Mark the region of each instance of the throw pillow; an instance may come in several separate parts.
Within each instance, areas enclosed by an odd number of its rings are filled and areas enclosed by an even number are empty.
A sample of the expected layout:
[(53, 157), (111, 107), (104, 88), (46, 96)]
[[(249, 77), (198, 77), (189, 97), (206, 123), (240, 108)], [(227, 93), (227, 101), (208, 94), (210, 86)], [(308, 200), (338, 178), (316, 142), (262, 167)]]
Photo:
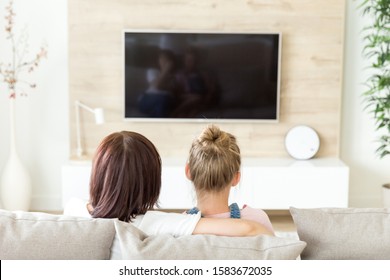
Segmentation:
[(0, 259), (38, 259), (42, 260), (57, 259), (69, 260), (74, 259), (110, 259), (110, 250), (115, 234), (115, 229), (113, 220), (107, 219), (92, 219), (40, 213), (12, 211), (0, 210)]
[(289, 208), (294, 220), (300, 240), (306, 241), (307, 246), (303, 251), (301, 255), (301, 259), (313, 259), (322, 260), (333, 259), (337, 260), (372, 259), (390, 259), (390, 209), (380, 208), (327, 208), (305, 209)]
[(299, 256), (306, 244), (300, 240), (262, 235), (250, 237), (229, 237), (209, 235), (194, 235), (175, 237), (167, 234), (161, 235), (149, 236), (131, 224), (116, 220), (115, 225), (118, 238), (121, 245), (122, 255), (123, 259), (143, 260), (204, 260), (209, 259), (239, 260), (248, 259), (257, 260), (261, 259), (280, 260), (291, 260), (295, 259)]

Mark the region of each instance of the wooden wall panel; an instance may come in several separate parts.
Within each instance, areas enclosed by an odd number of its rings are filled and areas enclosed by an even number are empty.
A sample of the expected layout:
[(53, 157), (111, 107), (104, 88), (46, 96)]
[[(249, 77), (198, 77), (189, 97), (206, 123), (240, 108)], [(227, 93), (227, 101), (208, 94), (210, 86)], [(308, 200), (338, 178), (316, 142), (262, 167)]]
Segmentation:
[(245, 1), (231, 0), (110, 0), (69, 0), (69, 40), (70, 116), (71, 157), (75, 152), (76, 142), (73, 102), (77, 99), (96, 107), (104, 107), (106, 116), (106, 124), (97, 127), (89, 113), (82, 112), (82, 125), (85, 147), (89, 155), (92, 155), (97, 145), (104, 136), (113, 131), (122, 130), (133, 130), (142, 133), (155, 143), (162, 156), (186, 156), (191, 141), (202, 129), (206, 123), (172, 122), (136, 122), (123, 120), (123, 76), (122, 29), (160, 29), (247, 32), (282, 32), (281, 92), (280, 121), (276, 123), (258, 123), (254, 122), (242, 123), (226, 122), (219, 124), (222, 128), (236, 135), (242, 150), (243, 156), (256, 157), (287, 157), (284, 147), (284, 136), (291, 127), (300, 124), (310, 125), (319, 132), (321, 140), (321, 147), (317, 157), (339, 156), (340, 128), (341, 87), (344, 17), (344, 0), (315, 1), (305, 0), (249, 0)]

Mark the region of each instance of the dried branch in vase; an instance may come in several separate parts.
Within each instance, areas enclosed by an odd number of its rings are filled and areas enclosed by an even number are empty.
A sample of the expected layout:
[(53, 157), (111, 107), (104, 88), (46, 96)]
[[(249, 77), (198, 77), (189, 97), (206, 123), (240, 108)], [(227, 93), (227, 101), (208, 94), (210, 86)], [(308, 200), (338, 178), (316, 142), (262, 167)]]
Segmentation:
[(23, 78), (27, 74), (34, 72), (43, 58), (47, 58), (47, 47), (43, 45), (33, 58), (27, 58), (28, 52), (28, 40), (27, 31), (25, 30), (17, 37), (14, 30), (15, 24), (14, 20), (16, 15), (13, 8), (13, 1), (11, 0), (6, 8), (6, 14), (5, 18), (6, 22), (5, 28), (6, 34), (6, 39), (10, 41), (12, 54), (11, 61), (6, 63), (0, 61), (0, 76), (5, 84), (6, 83), (9, 90), (9, 98), (16, 98), (17, 94), (21, 96), (27, 96), (26, 88), (35, 88), (36, 84)]

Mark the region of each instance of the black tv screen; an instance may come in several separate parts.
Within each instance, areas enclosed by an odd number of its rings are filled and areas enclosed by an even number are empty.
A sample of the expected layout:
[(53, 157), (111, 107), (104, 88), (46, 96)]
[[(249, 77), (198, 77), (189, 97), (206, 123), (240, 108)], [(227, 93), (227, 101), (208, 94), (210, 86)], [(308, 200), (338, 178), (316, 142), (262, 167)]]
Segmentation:
[(281, 33), (265, 34), (210, 33), (156, 32), (142, 32), (124, 31), (124, 65), (125, 118), (138, 119), (182, 119), (189, 120), (193, 119), (248, 120), (278, 120), (281, 46)]

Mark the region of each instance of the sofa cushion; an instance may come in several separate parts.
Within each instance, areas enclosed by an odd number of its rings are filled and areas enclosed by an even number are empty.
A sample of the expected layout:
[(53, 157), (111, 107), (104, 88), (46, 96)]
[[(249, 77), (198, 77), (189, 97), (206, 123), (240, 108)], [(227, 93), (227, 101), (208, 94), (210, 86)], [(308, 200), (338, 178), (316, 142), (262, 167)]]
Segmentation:
[(44, 213), (22, 212), (0, 210), (0, 259), (38, 259), (42, 260), (57, 259), (110, 259), (110, 250), (115, 234), (115, 229), (113, 220), (107, 219), (92, 219), (48, 214)]
[(191, 260), (222, 259), (242, 260), (243, 259), (275, 259), (279, 260), (292, 259), (296, 259), (302, 251), (306, 244), (303, 242), (295, 239), (283, 238), (262, 235), (250, 237), (229, 237), (209, 235), (195, 235), (176, 237), (168, 235), (149, 236), (131, 224), (116, 220), (115, 225), (121, 248), (123, 259), (133, 259), (137, 260), (146, 259), (152, 260), (163, 259)]
[(306, 242), (307, 246), (303, 251), (301, 255), (301, 259), (317, 259), (321, 260), (332, 259), (340, 260), (365, 259), (390, 259), (390, 209), (380, 208), (327, 208), (305, 209), (290, 208), (297, 230), (300, 239)]

